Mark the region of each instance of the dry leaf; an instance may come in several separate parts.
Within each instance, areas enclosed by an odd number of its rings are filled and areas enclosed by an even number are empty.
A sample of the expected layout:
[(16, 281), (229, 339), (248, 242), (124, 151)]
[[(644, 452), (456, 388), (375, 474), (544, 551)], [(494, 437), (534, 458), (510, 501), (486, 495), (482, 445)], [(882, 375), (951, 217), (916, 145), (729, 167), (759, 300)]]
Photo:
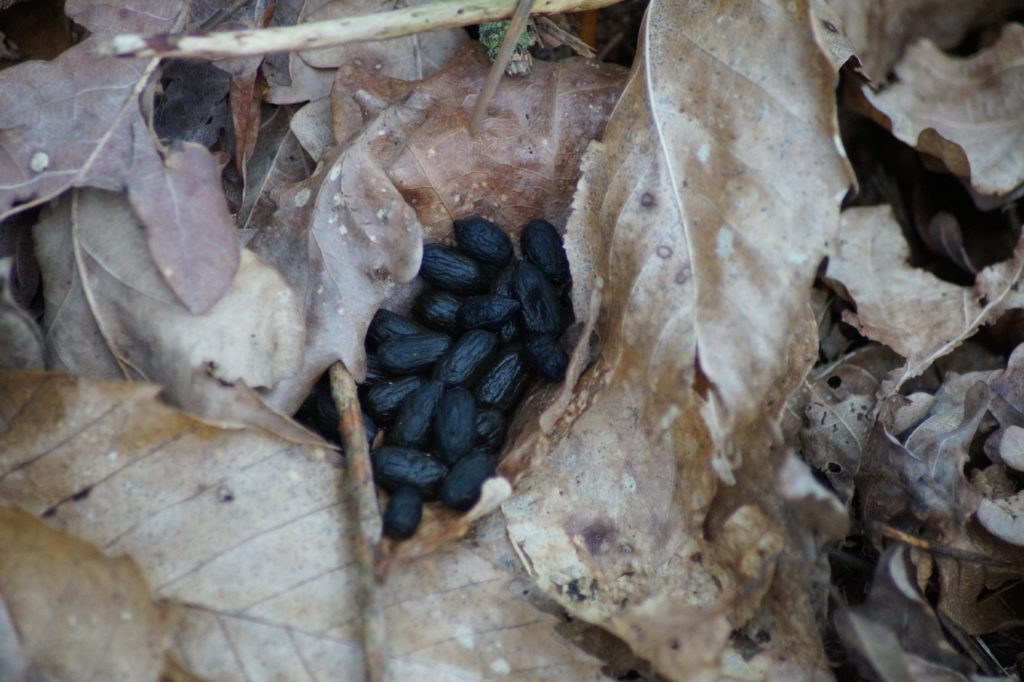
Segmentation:
[[(5, 680), (157, 680), (174, 625), (169, 608), (154, 602), (139, 569), (128, 557), (108, 558), (90, 544), (54, 530), (29, 513), (10, 507), (0, 507), (0, 598), (15, 632), (5, 633), (0, 625), (0, 654), (9, 646), (19, 646), (24, 668), (11, 671), (5, 655), (0, 663), (0, 672)], [(6, 465), (0, 475), (10, 473)]]
[(843, 213), (839, 252), (829, 263), (826, 277), (841, 294), (856, 305), (856, 313), (844, 311), (843, 319), (868, 338), (885, 344), (907, 360), (905, 366), (892, 374), (882, 392), (893, 393), (906, 381), (918, 375), (939, 358), (951, 352), (984, 324), (994, 320), (1008, 308), (1018, 306), (1019, 297), (1013, 290), (1021, 275), (1024, 255), (1019, 244), (1011, 259), (985, 268), (979, 273), (974, 287), (965, 287), (946, 282), (927, 271), (909, 266), (909, 248), (888, 206), (849, 209)]
[[(314, 68), (334, 68), (348, 64), (366, 69), (383, 76), (411, 81), (424, 79), (441, 70), (453, 56), (460, 45), (469, 40), (466, 31), (460, 27), (419, 33), (388, 40), (364, 41), (338, 47), (297, 53), (299, 57)], [(300, 21), (307, 22), (342, 19), (395, 9), (396, 4), (391, 0), (307, 0)], [(431, 0), (410, 0), (401, 4), (408, 7), (425, 4)]]
[(253, 153), (247, 164), (245, 185), (237, 220), (243, 235), (249, 236), (262, 225), (266, 224), (277, 205), (277, 197), (283, 189), (309, 177), (315, 166), (303, 151), (296, 136), (291, 132), (288, 108), (279, 107), (262, 120)]
[[(357, 601), (358, 571), (352, 552), (353, 519), (341, 489), (341, 461), (337, 455), (249, 429), (223, 429), (188, 416), (156, 401), (157, 387), (137, 383), (97, 382), (56, 374), (0, 372), (0, 411), (6, 426), (0, 433), (0, 499), (48, 519), (50, 523), (113, 554), (128, 553), (140, 567), (157, 598), (167, 600), (182, 624), (174, 634), (173, 656), (194, 676), (224, 682), (253, 679), (360, 679), (363, 674), (362, 635)], [(443, 682), (514, 675), (537, 680), (602, 680), (603, 652), (580, 650), (559, 609), (535, 590), (518, 567), (499, 516), (477, 526), (471, 541), (394, 570), (377, 603), (386, 624), (387, 680), (431, 679)]]
[[(410, 35), (385, 41), (363, 41), (334, 48), (286, 55), (288, 78), (282, 74), (270, 75), (271, 84), (265, 101), (276, 104), (314, 102), (327, 96), (335, 75), (334, 68), (346, 64), (365, 67), (378, 75), (412, 81), (427, 78), (441, 69), (450, 60), (458, 46), (467, 40), (466, 32), (461, 27)], [(294, 21), (287, 21), (288, 12), (277, 12), (274, 21), (275, 25), (323, 20), (370, 14), (395, 9), (395, 3), (387, 0), (305, 0), (301, 5), (301, 11)]]
[[(400, 140), (401, 146), (384, 168), (432, 237), (448, 236), (452, 219), (482, 214), (514, 234), (528, 221), (541, 216), (558, 223), (566, 215), (579, 173), (579, 160), (589, 140), (599, 138), (620, 92), (625, 72), (617, 66), (576, 58), (552, 62), (537, 62), (528, 78), (505, 78), (488, 108), (488, 115), (478, 137), (469, 136), (468, 125), (474, 98), (481, 88), (490, 65), (479, 45), (466, 45), (439, 75), (421, 83), (415, 91), (430, 113)], [(409, 95), (413, 85), (401, 81), (385, 79), (367, 69), (340, 68), (332, 95), (336, 121), (356, 103), (367, 119), (392, 104), (401, 112), (403, 99)], [(343, 141), (354, 121), (346, 121), (346, 128), (336, 127), (335, 138)]]
[[(727, 632), (770, 632), (770, 640), (743, 656), (751, 679), (814, 677), (824, 669), (807, 594), (810, 567), (786, 555), (790, 532), (779, 515), (773, 460), (762, 420), (776, 418), (813, 359), (817, 340), (809, 306), (809, 284), (838, 227), (838, 202), (850, 179), (843, 159), (832, 144), (834, 112), (828, 104), (836, 76), (808, 32), (807, 4), (713, 6), (707, 3), (652, 2), (645, 23), (641, 56), (601, 142), (588, 153), (567, 234), (578, 312), (603, 281), (599, 360), (579, 381), (566, 421), (553, 428), (550, 456), (522, 479), (517, 495), (503, 505), (513, 543), (538, 583), (573, 613), (611, 629), (673, 679), (713, 679), (728, 673), (734, 645)], [(777, 58), (769, 68), (760, 56), (769, 49)]]
[[(317, 174), (282, 193), (274, 222), (252, 238), (248, 246), (280, 270), (306, 301), (309, 334), (303, 369), (269, 396), (273, 404), (294, 410), (325, 367), (340, 358), (356, 378), (364, 374), (363, 338), (373, 312), (418, 274), (424, 225), (434, 229), (434, 238), (450, 233), (452, 219), (469, 213), (494, 211), (510, 229), (540, 215), (557, 220), (569, 202), (584, 144), (601, 131), (619, 88), (621, 69), (595, 66), (576, 59), (538, 65), (530, 79), (512, 80), (498, 92), (493, 119), (476, 141), (465, 130), (473, 104), (467, 93), (479, 90), (488, 66), (478, 49), (466, 48), (444, 71), (419, 83), (381, 81), (405, 94), (392, 103), (379, 99), (364, 128), (319, 161)], [(374, 83), (355, 69), (338, 70), (345, 82)], [(532, 124), (524, 118), (536, 109)]]
[(934, 612), (916, 586), (912, 576), (907, 547), (894, 544), (880, 558), (867, 600), (861, 606), (839, 609), (834, 616), (835, 625), (845, 645), (859, 655), (858, 660), (865, 674), (889, 682), (905, 680), (942, 680), (966, 682), (974, 668), (971, 662), (959, 655), (947, 642)]
[(968, 183), (979, 194), (990, 200), (1012, 193), (1024, 180), (1024, 165), (1018, 152), (1024, 132), (1017, 115), (1024, 103), (1024, 70), (1019, 65), (1024, 49), (1024, 26), (1007, 23), (998, 42), (967, 58), (945, 55), (933, 42), (921, 41), (914, 44), (894, 69), (899, 81), (877, 94), (863, 85), (862, 94), (870, 104), (867, 113), (901, 140), (923, 152), (940, 160), (951, 173)]
[(992, 24), (1020, 6), (1013, 0), (974, 0), (970, 2), (955, 0), (901, 0), (895, 3), (884, 0), (825, 0), (836, 19), (835, 24), (848, 39), (868, 76), (876, 82), (883, 81), (909, 44), (919, 37), (926, 37), (945, 48), (954, 48), (970, 30), (979, 26)]
[(156, 271), (137, 218), (121, 195), (95, 190), (80, 190), (57, 203), (35, 228), (39, 261), (43, 270), (46, 311), (44, 325), (48, 366), (93, 376), (123, 376), (165, 383), (171, 400), (202, 412), (204, 403), (201, 385), (194, 384), (196, 370), (206, 370), (219, 381), (230, 383), (240, 381), (251, 387), (270, 387), (298, 370), (304, 336), (298, 300), (276, 272), (246, 250), (228, 293), (206, 314), (193, 316), (179, 303)]
[(0, 170), (0, 215), (5, 216), (45, 202), (71, 187), (95, 187), (111, 190), (126, 189), (146, 223), (151, 252), (170, 288), (192, 312), (205, 312), (217, 301), (230, 284), (238, 263), (238, 244), (219, 184), (219, 169), (207, 149), (194, 145), (161, 154), (142, 116), (139, 98), (157, 64), (98, 57), (92, 45), (110, 30), (151, 32), (171, 29), (174, 18), (165, 3), (138, 0), (116, 11), (87, 3), (69, 3), (68, 15), (88, 28), (94, 35), (48, 62), (28, 61), (0, 72), (0, 90), (9, 104), (0, 120), (0, 142), (9, 161)]

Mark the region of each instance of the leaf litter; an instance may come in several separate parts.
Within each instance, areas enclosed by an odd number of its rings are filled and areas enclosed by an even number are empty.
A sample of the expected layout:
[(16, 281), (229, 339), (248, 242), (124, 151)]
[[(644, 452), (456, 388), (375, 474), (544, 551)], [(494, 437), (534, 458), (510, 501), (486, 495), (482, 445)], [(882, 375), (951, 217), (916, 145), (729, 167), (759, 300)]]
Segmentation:
[[(14, 676), (218, 679), (357, 677), (457, 679), (861, 679), (1011, 677), (1012, 643), (1019, 640), (1024, 409), (1019, 342), (1018, 170), (1006, 117), (1016, 26), (998, 26), (1011, 2), (963, 6), (932, 0), (893, 7), (867, 2), (732, 4), (650, 2), (631, 72), (585, 60), (537, 61), (533, 76), (503, 82), (479, 139), (465, 128), (488, 65), (461, 29), (216, 66), (232, 74), (194, 82), (154, 63), (101, 59), (89, 41), (125, 32), (164, 33), (180, 22), (139, 1), (119, 12), (82, 0), (66, 11), (92, 35), (49, 62), (25, 62), (0, 74), (12, 105), (0, 132), (7, 153), (4, 231), (33, 237), (41, 294), (17, 237), (0, 241), (0, 344), (14, 369), (0, 373), (0, 448), (2, 669)], [(355, 378), (364, 376), (362, 337), (375, 309), (407, 307), (423, 241), (446, 240), (452, 218), (490, 216), (510, 231), (541, 215), (564, 227), (574, 278), (575, 348), (567, 382), (532, 394), (516, 415), (501, 472), (469, 515), (430, 512), (416, 539), (380, 545), (373, 604), (366, 604), (356, 537), (375, 546), (380, 528), (353, 511), (347, 459), (288, 418), (322, 371), (340, 359)], [(88, 605), (112, 598), (145, 622), (117, 658), (39, 645), (76, 636), (75, 609), (89, 609), (93, 636), (108, 639), (123, 631), (124, 614)], [(30, 565), (42, 559), (62, 568), (81, 601), (64, 601), (41, 641), (36, 605), (63, 595)], [(391, 5), (292, 2), (270, 22), (382, 11)], [(913, 120), (923, 133), (895, 134), (925, 153), (919, 157), (867, 120)], [(995, 207), (1012, 227), (996, 239), (980, 231)], [(924, 108), (899, 113), (901, 90), (929, 98)], [(27, 82), (64, 107), (45, 115)], [(374, 608), (388, 636), (367, 639)], [(976, 55), (946, 55), (917, 37)], [(220, 7), (193, 11), (194, 29)], [(999, 76), (978, 88), (979, 69)], [(235, 15), (254, 26), (268, 15)], [(190, 117), (190, 96), (206, 113)]]

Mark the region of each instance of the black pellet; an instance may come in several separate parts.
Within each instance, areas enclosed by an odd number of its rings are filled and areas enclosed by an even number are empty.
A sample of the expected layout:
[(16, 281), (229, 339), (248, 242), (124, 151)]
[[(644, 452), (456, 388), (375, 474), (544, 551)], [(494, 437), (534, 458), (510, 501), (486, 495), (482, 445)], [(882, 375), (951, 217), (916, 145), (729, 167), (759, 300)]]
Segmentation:
[(451, 334), (457, 333), (459, 329), (457, 318), (457, 313), (463, 302), (463, 299), (444, 291), (430, 289), (423, 292), (414, 302), (412, 311), (416, 318), (429, 328)]
[(448, 506), (457, 510), (468, 510), (479, 500), (481, 488), (484, 482), (495, 474), (496, 466), (494, 458), (490, 454), (474, 452), (458, 461), (445, 478), (441, 488), (441, 500)]
[(427, 281), (437, 287), (456, 294), (467, 294), (482, 293), (488, 289), (489, 280), (481, 264), (469, 256), (456, 249), (440, 244), (435, 243), (424, 245), (420, 275)]
[(389, 444), (420, 449), (424, 449), (428, 446), (430, 438), (430, 428), (439, 402), (444, 392), (444, 383), (435, 380), (426, 383), (413, 391), (404, 399), (399, 408), (393, 425), (387, 432), (387, 440)]
[(506, 426), (506, 421), (502, 413), (495, 410), (482, 410), (477, 412), (475, 427), (475, 448), (488, 452), (493, 452), (499, 449), (504, 438)]
[(484, 330), (471, 330), (458, 339), (435, 366), (433, 377), (448, 385), (463, 384), (470, 384), (480, 376), (486, 365), (496, 354), (498, 347), (498, 339), (496, 335)]
[(395, 416), (400, 405), (407, 395), (427, 381), (422, 376), (410, 376), (379, 383), (362, 390), (363, 396), (362, 404), (365, 410), (379, 426), (389, 424)]
[(497, 334), (502, 345), (506, 345), (520, 340), (522, 334), (521, 325), (519, 321), (519, 315), (516, 315), (506, 322), (501, 328)]
[(431, 499), (436, 496), (438, 489), (448, 470), (446, 466), (438, 459), (430, 456), (419, 450), (395, 446), (384, 446), (371, 453), (371, 462), (375, 480), (383, 488), (392, 492), (405, 485), (414, 487), (423, 499)]
[(490, 290), (490, 294), (506, 298), (514, 298), (514, 293), (512, 287), (512, 279), (515, 271), (516, 263), (513, 263), (501, 269), (496, 275), (491, 283)]
[(569, 360), (569, 356), (554, 337), (547, 335), (535, 335), (528, 338), (523, 347), (523, 356), (527, 366), (544, 378), (550, 381), (560, 381), (564, 379)]
[(319, 379), (294, 416), (297, 421), (313, 430), (330, 442), (336, 444), (340, 444), (339, 425), (340, 417), (336, 406), (330, 393), (330, 385), (328, 375), (324, 374)]
[(434, 431), (437, 455), (447, 464), (451, 466), (468, 453), (474, 442), (477, 410), (473, 395), (465, 387), (455, 386), (445, 391), (438, 406), (434, 423)]
[(421, 333), (428, 330), (415, 321), (384, 309), (378, 309), (374, 315), (368, 328), (367, 337), (368, 345), (374, 348), (381, 343), (398, 336)]
[(463, 329), (485, 329), (497, 332), (522, 308), (518, 300), (490, 295), (480, 295), (468, 297), (456, 314), (459, 326)]
[(375, 355), (367, 355), (366, 374), (364, 385), (368, 385), (378, 383), (387, 379), (387, 376), (377, 359)]
[(499, 353), (494, 365), (481, 378), (474, 387), (474, 395), (478, 403), (485, 408), (492, 408), (505, 412), (515, 405), (526, 385), (526, 372), (521, 355), (516, 348), (508, 348)]
[(502, 266), (509, 262), (513, 254), (512, 244), (508, 235), (495, 223), (479, 217), (454, 221), (454, 231), (457, 244), (466, 253), (481, 262), (489, 265)]
[(369, 415), (364, 410), (362, 413), (362, 418), (364, 427), (364, 431), (367, 439), (368, 446), (372, 447), (373, 442), (379, 432), (379, 428)]
[(520, 235), (520, 246), (524, 257), (538, 267), (552, 283), (559, 287), (568, 282), (570, 277), (569, 263), (563, 244), (562, 239), (552, 224), (544, 220), (534, 220), (527, 224), (523, 229)]
[(512, 286), (516, 299), (522, 304), (521, 319), (526, 330), (535, 334), (557, 334), (561, 329), (561, 314), (557, 293), (544, 275), (531, 263), (523, 261), (518, 264), (512, 280)]
[(422, 514), (422, 501), (415, 487), (409, 486), (401, 486), (392, 494), (384, 511), (382, 532), (387, 537), (397, 540), (407, 539), (414, 534), (420, 522)]
[(379, 345), (377, 355), (378, 361), (384, 370), (394, 375), (414, 374), (428, 370), (451, 346), (451, 337), (437, 331), (395, 337)]

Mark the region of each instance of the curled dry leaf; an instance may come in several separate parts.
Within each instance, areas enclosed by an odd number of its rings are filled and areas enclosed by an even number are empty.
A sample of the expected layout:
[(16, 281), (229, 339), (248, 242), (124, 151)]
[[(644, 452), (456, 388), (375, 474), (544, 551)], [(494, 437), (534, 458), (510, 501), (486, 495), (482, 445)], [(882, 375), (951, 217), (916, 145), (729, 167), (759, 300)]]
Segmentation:
[(984, 324), (993, 321), (1009, 307), (1020, 307), (1020, 296), (1014, 289), (1024, 267), (1024, 249), (1020, 242), (1010, 259), (984, 268), (978, 275), (973, 287), (965, 287), (946, 282), (928, 272), (908, 265), (910, 251), (889, 206), (847, 209), (842, 215), (839, 251), (829, 262), (826, 278), (841, 295), (856, 305), (856, 312), (844, 311), (843, 319), (868, 338), (887, 345), (906, 359), (906, 364), (892, 374), (882, 390), (886, 395), (895, 392), (905, 381), (918, 375), (938, 359), (954, 350)]
[(864, 674), (888, 682), (896, 682), (900, 680), (939, 679), (966, 682), (974, 668), (972, 663), (957, 653), (945, 639), (937, 616), (917, 587), (908, 548), (898, 544), (890, 547), (880, 558), (867, 599), (862, 605), (838, 609), (834, 616), (835, 626), (845, 646), (858, 654), (857, 660)]
[[(256, 679), (363, 679), (363, 662), (357, 568), (352, 551), (355, 518), (341, 489), (342, 465), (337, 455), (324, 449), (299, 445), (255, 429), (221, 428), (178, 411), (155, 399), (159, 387), (137, 383), (92, 381), (59, 374), (0, 372), (0, 412), (6, 420), (0, 435), (0, 498), (111, 554), (127, 553), (136, 561), (157, 598), (166, 601), (181, 623), (174, 633), (172, 654), (196, 677), (227, 682)], [(387, 627), (385, 681), (427, 679), (448, 682), (517, 674), (537, 682), (602, 679), (602, 652), (586, 653), (567, 636), (562, 612), (539, 594), (520, 572), (499, 518), (493, 515), (474, 530), (477, 543), (464, 543), (394, 570), (377, 606)]]
[[(773, 473), (778, 464), (764, 435), (764, 422), (778, 419), (786, 395), (797, 386), (816, 354), (817, 338), (808, 303), (815, 269), (836, 236), (839, 202), (851, 178), (834, 142), (833, 70), (811, 39), (807, 3), (713, 6), (707, 3), (651, 2), (642, 33), (641, 55), (601, 142), (588, 152), (567, 233), (577, 311), (585, 310), (594, 291), (603, 285), (598, 360), (581, 378), (566, 415), (543, 439), (551, 454), (521, 480), (517, 495), (503, 505), (512, 542), (537, 583), (571, 612), (612, 630), (673, 679), (713, 679), (728, 672), (731, 630), (770, 628), (771, 642), (744, 656), (753, 677), (812, 677), (824, 669), (806, 589), (809, 569), (785, 558), (793, 530), (783, 522)], [(777, 58), (769, 68), (761, 57), (769, 48)]]
[[(338, 79), (366, 106), (364, 127), (335, 136), (347, 143), (320, 159), (316, 174), (284, 192), (271, 224), (252, 237), (248, 246), (279, 269), (305, 300), (309, 332), (304, 368), (269, 397), (275, 405), (293, 409), (329, 363), (340, 358), (357, 379), (365, 373), (364, 334), (373, 313), (418, 273), (424, 225), (435, 239), (450, 233), (452, 219), (475, 213), (490, 216), (511, 229), (541, 215), (557, 221), (568, 206), (578, 172), (579, 159), (587, 142), (600, 134), (621, 86), (622, 69), (572, 59), (538, 65), (529, 79), (510, 79), (499, 91), (489, 124), (478, 139), (470, 139), (466, 128), (473, 101), (489, 67), (479, 48), (467, 46), (443, 71), (421, 82), (405, 83), (343, 66)], [(391, 97), (377, 96), (383, 86)]]
[(72, 680), (76, 679), (135, 680), (156, 680), (162, 667), (165, 650), (169, 647), (174, 626), (171, 609), (154, 601), (139, 568), (127, 557), (109, 558), (89, 543), (54, 530), (33, 515), (12, 507), (0, 507), (0, 605), (14, 628), (7, 634), (0, 623), (0, 655), (10, 646), (18, 646), (23, 660), (22, 670), (10, 670), (11, 658), (0, 663), (0, 672), (5, 680)]
[(46, 202), (71, 187), (96, 187), (109, 190), (126, 189), (146, 222), (150, 251), (174, 294), (193, 312), (205, 312), (219, 299), (231, 282), (238, 265), (238, 243), (219, 183), (219, 169), (211, 154), (203, 147), (187, 144), (182, 151), (158, 150), (157, 141), (143, 118), (139, 99), (157, 64), (128, 60), (113, 60), (96, 55), (93, 44), (108, 32), (169, 30), (176, 19), (166, 3), (137, 0), (113, 10), (85, 2), (68, 4), (67, 15), (88, 28), (94, 35), (48, 62), (28, 61), (0, 72), (0, 92), (8, 104), (0, 117), (0, 144), (8, 160), (0, 169), (0, 217)]
[(852, 45), (868, 76), (878, 83), (884, 80), (909, 44), (921, 37), (927, 38), (944, 48), (953, 48), (974, 28), (983, 25), (991, 25), (1020, 6), (1015, 0), (975, 0), (969, 3), (956, 0), (902, 0), (896, 3), (885, 0), (824, 0), (830, 10), (832, 21)]
[[(299, 304), (293, 292), (278, 274), (250, 252), (244, 250), (241, 264), (226, 294), (207, 314), (193, 315), (182, 306), (156, 271), (138, 220), (122, 195), (96, 190), (79, 190), (65, 197), (44, 215), (34, 230), (43, 277), (46, 305), (44, 326), (48, 367), (65, 369), (89, 376), (122, 376), (160, 382), (167, 386), (168, 396), (177, 403), (206, 414), (221, 402), (203, 395), (213, 388), (195, 380), (196, 370), (204, 370), (221, 383), (243, 382), (250, 387), (270, 387), (299, 368), (304, 336)], [(209, 416), (230, 417), (221, 412)], [(246, 419), (244, 410), (235, 417)]]
[(1018, 152), (1024, 132), (1019, 116), (1024, 100), (1024, 68), (1020, 65), (1024, 51), (1024, 25), (1006, 24), (998, 41), (974, 55), (964, 58), (946, 55), (931, 41), (916, 42), (894, 69), (899, 81), (878, 93), (863, 85), (862, 93), (868, 103), (866, 113), (893, 132), (896, 137), (924, 153), (941, 160), (949, 171), (970, 185), (974, 191), (990, 202), (1014, 191), (1024, 180), (1024, 161)]

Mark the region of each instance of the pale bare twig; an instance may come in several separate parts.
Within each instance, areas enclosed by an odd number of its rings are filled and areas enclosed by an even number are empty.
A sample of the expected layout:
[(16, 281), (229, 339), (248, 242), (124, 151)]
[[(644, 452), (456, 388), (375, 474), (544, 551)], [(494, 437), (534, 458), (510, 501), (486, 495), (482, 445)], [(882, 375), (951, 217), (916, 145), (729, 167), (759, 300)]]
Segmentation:
[[(101, 52), (124, 57), (181, 57), (215, 59), (229, 57), (328, 48), (355, 42), (393, 38), (425, 31), (463, 26), (507, 18), (517, 5), (517, 0), (440, 0), (433, 3), (362, 16), (272, 28), (219, 32), (206, 35), (162, 34), (149, 36), (133, 34), (116, 36), (100, 47)], [(595, 9), (613, 4), (618, 0), (535, 0), (533, 14), (546, 15)]]
[(476, 100), (470, 121), (469, 130), (471, 136), (476, 137), (486, 113), (486, 109), (502, 78), (508, 63), (530, 16), (534, 0), (519, 0), (516, 9), (510, 22), (498, 53), (493, 62), (483, 86)]

